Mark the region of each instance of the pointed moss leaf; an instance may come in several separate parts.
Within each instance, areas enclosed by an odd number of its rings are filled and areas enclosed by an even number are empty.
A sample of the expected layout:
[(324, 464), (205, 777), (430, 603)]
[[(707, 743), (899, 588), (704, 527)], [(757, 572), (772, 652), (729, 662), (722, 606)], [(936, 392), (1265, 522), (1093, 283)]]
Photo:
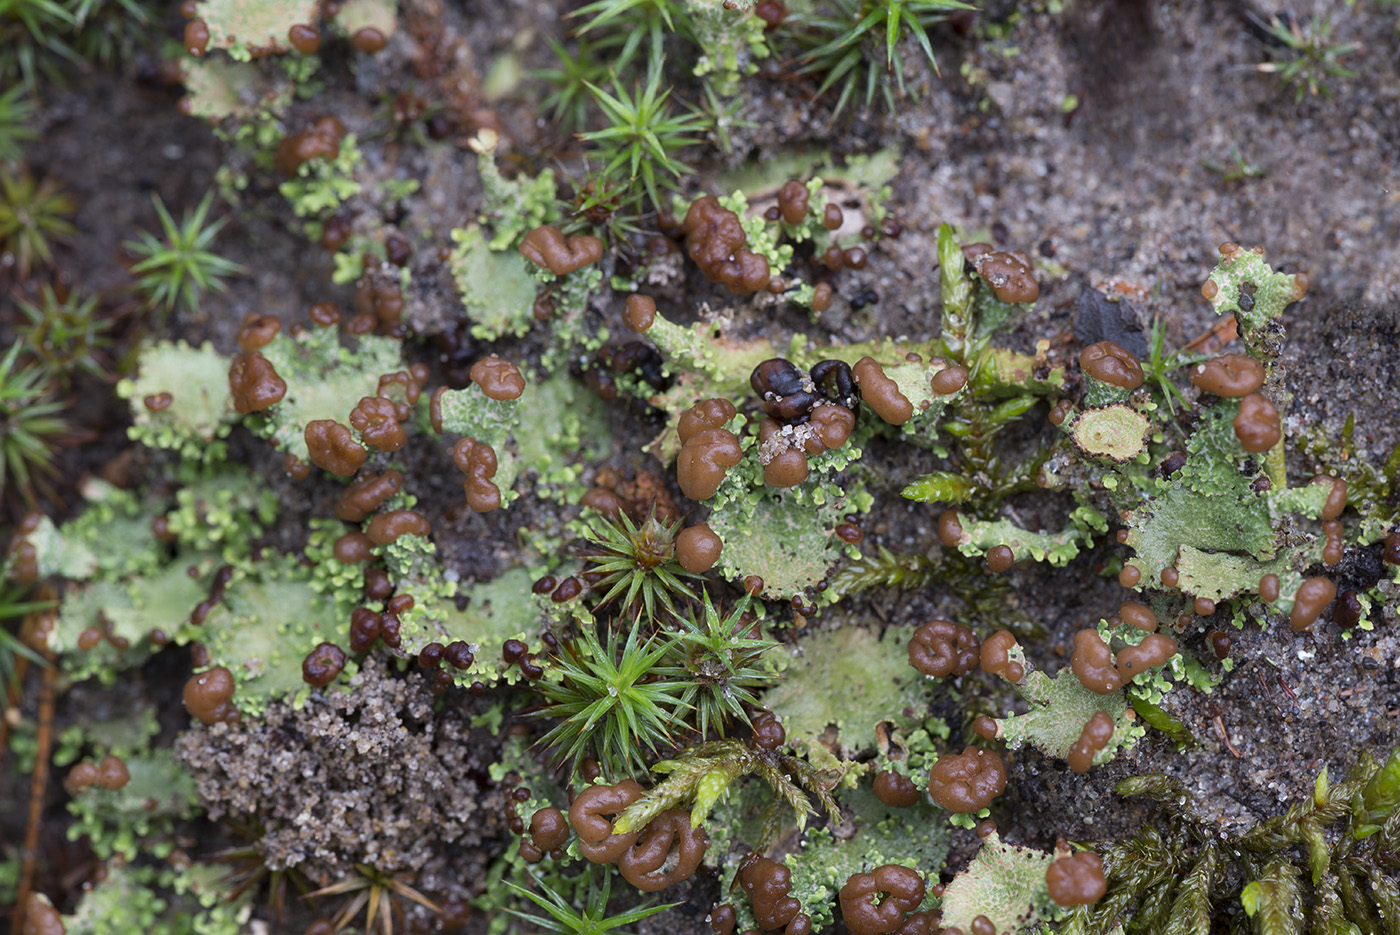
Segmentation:
[(1207, 848), (1177, 889), (1168, 923), (1162, 935), (1211, 935), (1211, 892), (1216, 866), (1216, 851), (1212, 848)]
[(964, 271), (965, 260), (953, 229), (948, 223), (941, 223), (938, 231), (937, 240), (940, 274), (940, 296), (942, 304), (942, 341), (946, 349), (957, 359), (962, 359), (966, 339), (973, 327), (973, 293), (971, 281)]
[(921, 477), (903, 489), (902, 494), (905, 498), (926, 503), (942, 503), (954, 505), (966, 502), (978, 490), (974, 482), (960, 475), (946, 471), (936, 471)]
[[(131, 439), (156, 448), (177, 451), (186, 459), (210, 460), (222, 457), (224, 446), (220, 440), (226, 435), (237, 418), (231, 402), (228, 378), (229, 360), (214, 350), (208, 341), (196, 349), (184, 342), (161, 341), (145, 346), (141, 351), (135, 377), (118, 382), (118, 395), (129, 400), (133, 424), (127, 431)], [(152, 411), (143, 401), (167, 393), (172, 397), (169, 406), (161, 411)]]
[(925, 705), (923, 676), (907, 664), (907, 642), (911, 631), (906, 628), (889, 628), (882, 638), (865, 628), (851, 624), (815, 634), (801, 642), (802, 654), (789, 664), (783, 681), (764, 695), (764, 702), (782, 721), (790, 741), (821, 758), (831, 756), (818, 739), (830, 725), (836, 725), (835, 751), (845, 758), (876, 749), (876, 725), (907, 707)]
[(1136, 715), (1152, 728), (1165, 734), (1175, 742), (1179, 753), (1197, 745), (1196, 738), (1182, 721), (1168, 714), (1165, 710), (1142, 695), (1137, 689), (1128, 692), (1131, 705)]
[(1074, 420), (1070, 429), (1071, 437), (1080, 450), (1093, 457), (1103, 458), (1119, 463), (1131, 461), (1144, 451), (1149, 428), (1148, 418), (1129, 406), (1121, 403), (1100, 408), (1084, 410)]
[(1113, 758), (1120, 747), (1129, 740), (1132, 719), (1123, 691), (1100, 695), (1088, 690), (1066, 667), (1053, 678), (1038, 670), (1030, 671), (1019, 685), (1014, 686), (1019, 694), (1030, 703), (1030, 709), (1024, 714), (1014, 715), (998, 721), (999, 733), (1013, 748), (1028, 742), (1051, 757), (1066, 758), (1072, 745), (1078, 740), (1083, 727), (1101, 710), (1114, 719), (1114, 734), (1108, 745), (1094, 757), (1093, 764), (1100, 764)]
[(534, 325), (533, 310), (538, 284), (522, 257), (513, 252), (505, 253), (492, 251), (479, 225), (472, 225), (467, 228), (452, 231), (451, 236), (456, 244), (448, 261), (464, 308), (472, 323), (472, 335), (480, 340), (495, 340), (508, 335), (522, 336)]
[(1240, 896), (1242, 905), (1255, 924), (1255, 931), (1260, 935), (1299, 935), (1302, 930), (1303, 913), (1297, 868), (1286, 858), (1276, 858), (1267, 865), (1261, 878), (1250, 882), (1243, 889)]
[(1000, 932), (1014, 932), (1043, 916), (1056, 913), (1045, 883), (1045, 873), (1054, 855), (1003, 843), (996, 832), (983, 839), (981, 849), (968, 867), (957, 875), (946, 887), (942, 905), (942, 924), (946, 927), (956, 926), (965, 932), (972, 931), (972, 920), (981, 914), (987, 916)]
[(1357, 838), (1367, 837), (1379, 830), (1400, 803), (1400, 748), (1396, 748), (1363, 788), (1353, 805), (1354, 824), (1353, 836)]

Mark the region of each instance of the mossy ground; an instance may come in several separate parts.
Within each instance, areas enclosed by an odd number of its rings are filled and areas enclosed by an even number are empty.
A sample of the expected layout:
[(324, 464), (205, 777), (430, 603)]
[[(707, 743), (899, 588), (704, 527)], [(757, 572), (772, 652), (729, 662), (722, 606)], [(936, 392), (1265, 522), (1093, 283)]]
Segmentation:
[[(1335, 11), (1337, 39), (1361, 42), (1364, 79), (1333, 82), (1334, 99), (1295, 96), (1251, 66), (1266, 57), (1233, 4), (1079, 1), (1057, 14), (1026, 9), (1001, 35), (933, 36), (945, 77), (937, 81), (913, 60), (906, 69), (923, 94), (894, 118), (826, 126), (825, 109), (782, 81), (747, 79), (736, 157), (771, 159), (808, 145), (846, 154), (899, 146), (904, 153), (891, 202), (906, 231), (874, 252), (867, 269), (842, 273), (837, 303), (813, 325), (804, 308), (739, 314), (734, 333), (848, 342), (934, 331), (934, 229), (945, 220), (1064, 266), (1008, 342), (1027, 352), (1042, 337), (1058, 349), (1072, 335), (1074, 300), (1089, 285), (1129, 297), (1145, 322), (1161, 314), (1172, 346), (1182, 346), (1216, 324), (1198, 289), (1220, 241), (1266, 244), (1275, 265), (1311, 272), (1312, 292), (1288, 312), (1284, 356), (1293, 404), (1284, 425), (1294, 439), (1313, 431), (1335, 440), (1354, 414), (1357, 456), (1378, 463), (1397, 441), (1395, 359), (1400, 352), (1400, 229), (1394, 192), (1400, 139), (1400, 79), (1394, 54), (1396, 10), (1365, 0)], [(1179, 777), (1201, 798), (1206, 815), (1235, 823), (1274, 814), (1325, 765), (1340, 776), (1361, 750), (1380, 754), (1400, 740), (1394, 606), (1376, 629), (1344, 640), (1329, 622), (1297, 637), (1282, 622), (1236, 635), (1232, 670), (1211, 695), (1176, 690), (1162, 703), (1201, 743), (1185, 753), (1153, 732), (1131, 752), (1083, 777), (1027, 748), (1008, 758), (1010, 785), (993, 811), (1006, 841), (1048, 849), (1056, 837), (1091, 840), (1120, 834), (1141, 822), (1142, 806), (1113, 797), (1112, 784), (1128, 775), (1157, 770)], [(153, 221), (150, 190), (176, 210), (195, 205), (213, 182), (223, 151), (204, 125), (175, 111), (178, 89), (135, 79), (152, 62), (132, 62), (123, 76), (74, 74), (72, 88), (49, 93), (28, 158), (62, 181), (80, 205), (66, 267), (84, 287), (109, 290), (123, 282), (119, 243)], [(464, 115), (488, 104), (475, 93), (495, 61), (516, 53), (529, 68), (549, 64), (541, 35), (563, 32), (562, 9), (467, 0), (458, 5), (407, 2), (400, 13), (406, 39), (360, 64), (357, 84), (335, 66), (329, 88), (294, 114), (338, 113), (377, 170), (402, 170), (423, 184), (406, 202), (414, 230), (431, 230), (439, 243), (480, 208), (481, 195), (463, 130), (448, 146), (398, 146), (364, 133), (377, 102), (410, 85)], [(316, 301), (351, 305), (351, 289), (331, 285), (331, 254), (308, 246), (280, 194), (250, 189), (219, 245), (250, 271), (225, 294), (207, 296), (200, 316), (176, 315), (158, 335), (230, 350), (244, 314), (275, 312), (290, 326)], [(1093, 557), (1060, 568), (1016, 568), (1005, 614), (1037, 630), (1022, 642), (1036, 666), (1053, 669), (1067, 658), (1073, 629), (1112, 611), (1125, 594)], [(432, 520), (441, 556), (466, 580), (488, 580), (519, 557), (519, 530), (556, 525), (555, 507), (531, 499), (486, 516), (459, 511), (459, 480), (446, 474), (416, 492)], [(903, 483), (942, 464), (933, 455), (876, 438), (865, 456), (881, 478), (862, 549), (937, 550), (934, 509), (899, 498)], [(438, 368), (453, 353), (471, 359), (488, 349), (459, 330), (452, 274), (431, 247), (416, 250), (406, 320), (414, 330), (453, 334), (450, 344), (428, 342), (408, 352)], [(230, 457), (263, 474), (281, 502), (272, 544), (300, 549), (310, 517), (327, 515), (337, 487), (323, 479), (299, 486), (283, 479), (279, 455), (238, 429), (229, 439)], [(936, 587), (909, 593), (872, 591), (848, 600), (839, 619), (900, 627), (962, 609), (956, 597)], [(124, 408), (99, 394), (73, 415), (96, 439), (61, 456), (67, 477), (100, 469), (125, 448)], [(490, 104), (513, 144), (512, 158), (539, 165), (570, 147), (536, 117), (527, 94)], [(620, 404), (609, 408), (615, 467), (661, 469), (637, 453), (659, 430), (663, 417)], [(168, 734), (184, 723), (176, 699), (188, 666), (158, 656), (124, 692), (156, 701)], [(642, 932), (698, 932), (717, 885), (703, 878), (676, 896), (700, 906), (642, 922)], [(728, 301), (693, 270), (658, 294), (684, 323), (706, 299), (717, 309)], [(1068, 503), (1037, 493), (1008, 501), (1023, 527), (1059, 529)], [(21, 838), (25, 785), (9, 770), (0, 789), (0, 840)], [(974, 674), (965, 693), (996, 697), (987, 705), (999, 714), (1019, 704), (1000, 682)], [(1267, 174), (1229, 182), (1203, 163), (1227, 162), (1234, 148)], [(514, 360), (539, 361), (539, 332), (489, 346)], [(1009, 452), (1029, 450), (1045, 427), (1039, 417), (998, 437)], [(121, 466), (134, 477), (160, 477), (169, 463), (148, 452)], [(1189, 628), (1182, 644), (1201, 658), (1210, 658), (1205, 636), (1222, 615)], [(953, 866), (977, 848), (971, 832), (953, 832)], [(964, 706), (940, 700), (933, 711), (961, 730)], [(1006, 23), (1012, 4), (988, 1), (982, 24)], [(871, 288), (880, 302), (855, 311), (848, 300)], [(83, 709), (72, 694), (59, 710), (60, 723)], [(1293, 6), (1295, 15), (1332, 10), (1319, 0)], [(1297, 454), (1290, 473), (1306, 478), (1315, 465)]]

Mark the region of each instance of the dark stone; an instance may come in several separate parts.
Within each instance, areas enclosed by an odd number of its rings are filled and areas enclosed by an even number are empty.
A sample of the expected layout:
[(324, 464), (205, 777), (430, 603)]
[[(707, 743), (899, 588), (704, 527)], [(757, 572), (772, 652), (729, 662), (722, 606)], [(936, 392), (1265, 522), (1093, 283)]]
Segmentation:
[(1092, 288), (1085, 288), (1076, 301), (1073, 317), (1073, 330), (1076, 338), (1086, 345), (1106, 340), (1114, 342), (1140, 359), (1148, 357), (1147, 335), (1137, 309), (1125, 299), (1114, 300)]

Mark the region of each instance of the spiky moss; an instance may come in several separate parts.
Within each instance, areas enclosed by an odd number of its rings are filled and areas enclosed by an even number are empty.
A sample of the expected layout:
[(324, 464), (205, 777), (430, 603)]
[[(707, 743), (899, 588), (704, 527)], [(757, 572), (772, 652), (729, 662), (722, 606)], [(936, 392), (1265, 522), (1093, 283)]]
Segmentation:
[(124, 762), (131, 779), (120, 789), (110, 790), (94, 785), (72, 796), (68, 807), (75, 820), (66, 830), (69, 840), (87, 837), (97, 857), (105, 860), (115, 854), (130, 862), (145, 852), (160, 857), (167, 856), (175, 847), (175, 823), (194, 816), (198, 800), (193, 779), (178, 762), (169, 748), (158, 748), (151, 751), (127, 757)]
[(314, 420), (331, 419), (345, 424), (351, 410), (362, 397), (378, 396), (380, 376), (402, 370), (401, 341), (393, 338), (369, 335), (359, 337), (354, 351), (341, 345), (338, 329), (316, 327), (294, 336), (284, 330), (259, 351), (287, 384), (286, 396), (268, 411), (249, 415), (246, 422), (255, 433), (273, 442), (279, 452), (309, 461), (304, 432), (306, 424)]
[[(937, 882), (937, 871), (946, 859), (948, 848), (948, 826), (937, 819), (937, 811), (923, 799), (911, 809), (891, 809), (881, 803), (867, 784), (841, 794), (840, 801), (854, 826), (851, 834), (844, 833), (839, 841), (828, 827), (808, 832), (803, 848), (785, 861), (791, 870), (791, 895), (798, 899), (812, 919), (814, 932), (834, 923), (834, 911), (840, 889), (854, 873), (867, 873), (882, 865), (896, 864), (918, 870), (931, 887)], [(921, 909), (933, 909), (939, 900), (928, 891)]]
[[(802, 655), (794, 657), (783, 670), (784, 680), (763, 696), (764, 704), (780, 717), (790, 741), (820, 768), (840, 768), (840, 762), (877, 749), (879, 723), (901, 717), (906, 708), (924, 710), (928, 701), (924, 678), (907, 663), (907, 643), (911, 630), (891, 627), (880, 637), (866, 627), (850, 624), (816, 633), (801, 640)], [(827, 734), (829, 726), (837, 727), (834, 738)]]
[[(219, 461), (226, 455), (225, 438), (237, 418), (231, 405), (228, 378), (228, 360), (213, 349), (208, 341), (196, 349), (185, 342), (160, 341), (145, 346), (141, 351), (135, 377), (122, 379), (116, 386), (117, 396), (129, 400), (133, 424), (127, 431), (131, 440), (159, 449), (175, 451), (186, 461)], [(160, 411), (153, 411), (143, 401), (164, 393), (171, 395), (171, 405)]]
[(212, 49), (225, 49), (230, 57), (238, 61), (249, 61), (253, 56), (288, 51), (288, 32), (293, 25), (312, 25), (319, 20), (320, 0), (200, 0), (197, 14), (208, 26), (210, 37), (208, 47)]
[(981, 848), (971, 863), (948, 884), (943, 895), (941, 924), (971, 932), (973, 919), (980, 915), (991, 920), (997, 932), (1015, 932), (1028, 930), (1038, 919), (1058, 919), (1065, 913), (1051, 901), (1045, 881), (1045, 873), (1054, 856), (1038, 850), (1006, 844), (995, 831), (983, 839)]

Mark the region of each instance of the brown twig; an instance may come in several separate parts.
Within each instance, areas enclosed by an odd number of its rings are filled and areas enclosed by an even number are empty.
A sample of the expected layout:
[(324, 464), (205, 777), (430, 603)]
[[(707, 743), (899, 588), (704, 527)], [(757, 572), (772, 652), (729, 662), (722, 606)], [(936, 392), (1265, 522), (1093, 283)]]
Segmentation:
[(1227, 748), (1236, 759), (1241, 758), (1241, 754), (1234, 746), (1227, 732), (1220, 715), (1216, 715), (1214, 719), (1214, 724), (1222, 737)]
[(48, 778), (53, 734), (57, 671), (51, 655), (45, 652), (48, 663), (42, 670), (38, 712), (38, 727), (34, 769), (32, 776), (28, 815), (28, 823), (22, 855), (22, 868), (18, 886), (13, 931), (23, 931), (25, 908), (32, 890), (36, 870), (39, 839)]

